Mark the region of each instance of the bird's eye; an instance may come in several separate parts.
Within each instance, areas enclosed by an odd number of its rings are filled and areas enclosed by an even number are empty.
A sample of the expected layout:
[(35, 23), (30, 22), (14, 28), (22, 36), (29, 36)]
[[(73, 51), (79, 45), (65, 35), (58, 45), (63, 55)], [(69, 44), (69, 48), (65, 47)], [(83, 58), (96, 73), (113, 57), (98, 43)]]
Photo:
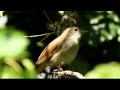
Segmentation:
[(74, 30), (77, 31), (77, 29)]

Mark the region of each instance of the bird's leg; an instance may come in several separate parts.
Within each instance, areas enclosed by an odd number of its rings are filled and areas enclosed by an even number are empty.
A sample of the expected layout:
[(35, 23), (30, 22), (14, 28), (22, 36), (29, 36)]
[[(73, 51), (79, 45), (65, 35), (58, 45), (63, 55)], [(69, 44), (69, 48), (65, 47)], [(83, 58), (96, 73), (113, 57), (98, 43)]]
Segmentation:
[(58, 66), (58, 71), (63, 72), (63, 68), (60, 66)]
[(50, 71), (50, 75), (47, 77), (53, 79), (54, 78), (58, 78), (59, 77), (59, 73), (63, 72), (64, 70), (68, 70), (68, 65), (60, 66), (61, 65), (53, 67), (52, 67)]
[(51, 72), (62, 72), (63, 70), (64, 69), (60, 66), (55, 66), (57, 67), (52, 67), (50, 71)]

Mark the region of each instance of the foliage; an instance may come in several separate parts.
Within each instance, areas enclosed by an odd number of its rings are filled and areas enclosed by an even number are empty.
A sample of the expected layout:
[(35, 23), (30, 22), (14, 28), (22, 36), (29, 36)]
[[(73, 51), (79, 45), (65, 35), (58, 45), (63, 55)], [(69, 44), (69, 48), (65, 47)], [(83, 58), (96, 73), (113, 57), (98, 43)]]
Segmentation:
[[(120, 78), (118, 69), (116, 68), (113, 69), (116, 69), (116, 75), (118, 72), (118, 76), (113, 75), (111, 70), (111, 73), (107, 76), (94, 76), (97, 75), (95, 74), (100, 75), (101, 72), (107, 72), (107, 69), (104, 70), (101, 66), (102, 70), (98, 69), (96, 71), (96, 67), (95, 66), (100, 64), (101, 63), (113, 61), (115, 59), (119, 63), (120, 59), (120, 39), (120, 17), (119, 12), (111, 11), (102, 11), (80, 12), (78, 10), (78, 13), (80, 17), (80, 28), (88, 31), (88, 33), (84, 34), (82, 38), (80, 43), (80, 47), (78, 55), (76, 59), (71, 66), (74, 71), (78, 71), (82, 73), (83, 74), (91, 72), (89, 75), (92, 77), (101, 78), (105, 77), (105, 78), (109, 77), (107, 78)], [(90, 70), (94, 68), (92, 67), (95, 67), (95, 70), (93, 71)], [(119, 68), (119, 64), (117, 65)], [(114, 67), (110, 67), (112, 68)], [(109, 70), (108, 72), (110, 72)]]
[(120, 33), (119, 34), (120, 30), (120, 25), (119, 27), (120, 21), (120, 17), (113, 11), (96, 11), (98, 12), (94, 12), (93, 14), (95, 13), (95, 15), (92, 15), (91, 13), (91, 17), (89, 13), (86, 17), (88, 17), (89, 21), (89, 22), (91, 26), (92, 31), (89, 33), (89, 37), (88, 42), (90, 45), (94, 45), (102, 43), (106, 41), (112, 40), (117, 37), (118, 42), (120, 42), (119, 39), (120, 35), (119, 37)]
[(3, 15), (3, 12), (5, 11), (0, 11), (0, 17), (4, 16)]
[[(81, 29), (89, 32), (83, 34), (82, 38), (81, 38), (79, 51), (77, 56), (73, 63), (71, 64), (70, 69), (74, 71), (79, 71), (82, 75), (83, 73), (86, 77), (99, 78), (119, 78), (119, 73), (120, 51), (120, 15), (118, 11), (77, 11), (78, 14), (80, 19), (76, 18), (76, 20), (79, 20), (79, 24)], [(37, 47), (36, 43), (41, 40), (43, 39), (43, 37), (33, 38), (21, 38), (21, 36), (25, 36), (25, 31), (27, 35), (31, 35), (40, 34), (51, 32), (51, 31), (47, 29), (47, 25), (49, 21), (47, 20), (45, 15), (41, 12), (33, 12), (13, 11), (15, 12), (9, 11), (5, 11), (5, 13), (8, 17), (8, 21), (5, 27), (0, 28), (0, 50), (0, 67), (2, 67), (0, 74), (1, 78), (5, 76), (10, 78), (14, 77), (21, 78), (25, 78), (36, 77), (34, 71), (34, 69), (29, 71), (28, 69), (30, 69), (35, 66), (32, 64), (35, 63), (40, 53), (46, 45), (56, 37), (55, 35), (51, 36), (43, 41), (43, 47)], [(63, 11), (47, 11), (47, 13), (52, 22), (57, 22), (61, 21), (61, 17), (65, 15)], [(69, 14), (71, 18), (70, 21), (73, 21), (74, 15), (75, 14), (71, 14), (72, 12), (71, 10)], [(114, 61), (115, 59), (115, 63), (108, 63), (106, 62), (110, 62)], [(0, 16), (2, 16), (2, 12), (0, 10)], [(11, 28), (7, 26), (12, 26), (16, 28)], [(64, 21), (61, 26), (65, 23)], [(107, 64), (100, 64), (102, 63), (106, 63)], [(5, 71), (6, 73), (7, 74), (3, 74)], [(17, 63), (15, 64), (13, 66), (13, 63)], [(11, 73), (7, 73), (8, 71)], [(111, 71), (114, 70), (115, 72)], [(113, 69), (108, 69), (111, 68)]]
[(29, 56), (29, 52), (26, 50), (28, 45), (29, 45), (29, 40), (23, 37), (25, 34), (25, 33), (12, 27), (0, 27), (0, 78), (36, 78), (36, 71), (34, 69), (34, 65), (33, 63), (30, 59), (26, 58)]
[(120, 68), (120, 63), (118, 62), (110, 62), (108, 63), (100, 64), (95, 66), (93, 70), (89, 72), (84, 76), (87, 78), (120, 78), (120, 70), (119, 72)]

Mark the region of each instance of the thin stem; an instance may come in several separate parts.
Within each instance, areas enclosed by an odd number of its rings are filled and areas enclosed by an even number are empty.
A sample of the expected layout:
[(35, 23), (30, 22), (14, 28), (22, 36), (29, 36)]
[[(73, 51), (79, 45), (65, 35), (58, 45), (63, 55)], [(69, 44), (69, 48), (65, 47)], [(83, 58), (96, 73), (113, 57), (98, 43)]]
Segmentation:
[(37, 43), (40, 43), (50, 36), (50, 33), (49, 35), (45, 35), (47, 36)]
[(22, 36), (26, 38), (27, 37), (35, 37), (46, 36), (53, 34), (54, 32), (50, 33), (48, 33), (37, 35), (26, 36)]
[(53, 23), (48, 16), (46, 12), (47, 11), (43, 11), (48, 20), (52, 25)]

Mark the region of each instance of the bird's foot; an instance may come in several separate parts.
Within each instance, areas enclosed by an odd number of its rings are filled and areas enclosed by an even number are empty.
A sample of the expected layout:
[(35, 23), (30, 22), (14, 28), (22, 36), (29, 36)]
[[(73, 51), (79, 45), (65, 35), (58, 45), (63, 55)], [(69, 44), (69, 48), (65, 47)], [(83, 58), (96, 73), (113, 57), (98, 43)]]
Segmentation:
[(57, 67), (52, 67), (50, 71), (51, 72), (62, 72), (63, 70), (64, 69), (60, 66), (55, 66)]

